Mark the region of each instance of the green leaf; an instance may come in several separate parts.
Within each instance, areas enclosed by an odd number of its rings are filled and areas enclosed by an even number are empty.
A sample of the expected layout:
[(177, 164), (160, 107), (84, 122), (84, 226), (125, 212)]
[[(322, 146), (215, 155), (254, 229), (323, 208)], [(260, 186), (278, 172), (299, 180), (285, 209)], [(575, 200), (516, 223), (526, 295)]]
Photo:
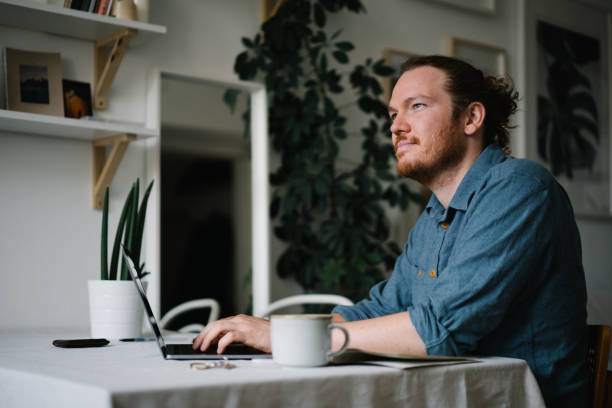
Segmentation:
[(247, 48), (253, 48), (254, 46), (254, 44), (252, 40), (246, 37), (242, 37), (241, 40), (242, 44)]
[(347, 51), (351, 51), (355, 48), (354, 47), (353, 43), (346, 41), (342, 42), (339, 42), (334, 44), (336, 47), (342, 51), (349, 52)]
[[(139, 181), (137, 178), (137, 182), (133, 184), (131, 191), (133, 197), (130, 203), (130, 207), (126, 219), (126, 225), (124, 239), (124, 245), (132, 254), (135, 265), (138, 265), (138, 256), (132, 252), (134, 249), (132, 245), (133, 235), (135, 227), (135, 221), (137, 217), (137, 210), (139, 195)], [(129, 273), (126, 264), (122, 258), (121, 267), (120, 280), (129, 280)]]
[(102, 220), (101, 243), (101, 280), (108, 280), (108, 222), (109, 200), (109, 187), (106, 187), (103, 208)]
[(322, 72), (326, 72), (328, 68), (328, 63), (326, 54), (322, 54), (320, 60), (320, 69)]
[[(342, 20), (341, 12), (360, 12), (364, 10), (361, 0), (295, 0), (284, 2), (284, 6), (262, 26), (262, 36), (243, 43), (246, 49), (236, 57), (234, 68), (240, 78), (261, 81), (267, 88), (270, 144), (279, 156), (279, 165), (270, 173), (270, 182), (275, 188), (270, 205), (270, 215), (275, 219), (274, 234), (285, 244), (276, 266), (279, 277), (292, 277), (308, 292), (335, 291), (356, 299), (367, 294), (368, 288), (382, 277), (383, 265), (388, 267), (393, 254), (387, 249), (389, 226), (381, 207), (391, 199), (399, 202), (400, 196), (411, 197), (397, 189), (397, 179), (391, 165), (392, 159), (387, 108), (380, 100), (382, 89), (379, 78), (391, 72), (381, 59), (368, 58), (361, 64), (351, 64), (350, 52), (355, 48), (352, 42), (340, 39), (341, 31), (333, 25)], [(356, 149), (363, 149), (363, 159), (358, 163), (338, 159), (351, 129), (355, 129), (355, 120), (347, 121), (358, 112), (368, 124), (361, 132), (352, 131), (350, 143)], [(587, 142), (579, 144), (579, 149), (588, 149)], [(353, 112), (356, 104), (363, 111)], [(330, 68), (333, 64), (342, 68)]]
[(235, 110), (237, 99), (241, 92), (240, 90), (228, 88), (224, 93), (223, 97), (223, 101), (229, 108), (231, 113), (233, 114)]
[(386, 77), (389, 76), (393, 75), (395, 73), (395, 69), (393, 67), (386, 65), (383, 59), (381, 59), (374, 63), (373, 67), (373, 72), (377, 75)]
[(342, 64), (345, 64), (349, 62), (349, 59), (346, 53), (342, 51), (334, 51), (332, 54), (337, 61)]
[(316, 3), (314, 6), (314, 18), (315, 22), (318, 27), (324, 27), (326, 22), (326, 18), (325, 13), (323, 9), (320, 4)]
[(148, 186), (146, 190), (140, 205), (140, 208), (137, 214), (136, 225), (133, 238), (133, 246), (134, 250), (133, 253), (135, 257), (139, 262), (140, 256), (145, 222), (148, 203), (149, 196), (153, 186), (154, 181), (152, 180)]
[(119, 249), (123, 235), (124, 230), (127, 216), (132, 206), (133, 192), (133, 187), (129, 193), (122, 209), (115, 236), (111, 258), (111, 262), (109, 272), (109, 280), (116, 280), (118, 273), (117, 266), (118, 268)]

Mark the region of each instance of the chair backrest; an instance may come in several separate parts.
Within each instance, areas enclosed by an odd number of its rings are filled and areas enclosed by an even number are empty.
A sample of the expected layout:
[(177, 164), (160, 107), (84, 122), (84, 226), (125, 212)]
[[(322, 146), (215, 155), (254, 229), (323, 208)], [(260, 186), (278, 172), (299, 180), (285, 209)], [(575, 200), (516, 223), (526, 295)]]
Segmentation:
[[(208, 319), (206, 323), (208, 323), (218, 319), (220, 308), (219, 304), (216, 300), (209, 298), (202, 298), (189, 301), (179, 304), (171, 309), (160, 319), (160, 328), (167, 328), (167, 325), (175, 318), (181, 314), (194, 310), (205, 308), (210, 308)], [(181, 332), (198, 332), (205, 326), (201, 323), (193, 323), (182, 327), (177, 331)]]
[(352, 301), (345, 297), (340, 295), (324, 294), (304, 294), (300, 295), (295, 295), (280, 299), (269, 304), (267, 308), (263, 312), (258, 315), (261, 317), (267, 317), (275, 311), (286, 307), (298, 305), (313, 304), (347, 305), (348, 306), (353, 305)]
[(587, 359), (587, 363), (591, 377), (593, 388), (593, 401), (592, 408), (603, 408), (606, 396), (606, 380), (608, 361), (610, 349), (610, 327), (603, 325), (589, 325), (589, 347)]

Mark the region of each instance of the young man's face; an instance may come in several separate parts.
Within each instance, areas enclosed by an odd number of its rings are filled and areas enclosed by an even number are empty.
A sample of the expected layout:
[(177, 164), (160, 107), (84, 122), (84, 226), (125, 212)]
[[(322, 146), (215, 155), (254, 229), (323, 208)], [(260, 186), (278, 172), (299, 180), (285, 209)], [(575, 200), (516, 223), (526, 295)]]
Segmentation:
[(391, 130), (394, 149), (398, 161), (397, 168), (400, 175), (412, 178), (426, 185), (447, 170), (452, 169), (463, 157), (467, 148), (466, 140), (460, 118), (456, 120), (452, 119), (453, 109), (451, 95), (444, 89), (447, 78), (445, 71), (429, 66), (423, 66), (404, 72), (394, 87), (389, 107), (389, 111), (392, 121)]

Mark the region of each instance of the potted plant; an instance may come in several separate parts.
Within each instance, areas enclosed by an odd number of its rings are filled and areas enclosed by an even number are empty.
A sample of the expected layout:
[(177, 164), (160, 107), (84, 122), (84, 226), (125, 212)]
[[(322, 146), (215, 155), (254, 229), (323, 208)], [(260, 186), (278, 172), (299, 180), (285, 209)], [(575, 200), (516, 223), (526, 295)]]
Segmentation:
[[(341, 40), (341, 28), (329, 33), (328, 22), (337, 23), (336, 13), (346, 10), (356, 13), (366, 11), (359, 0), (294, 0), (281, 2), (275, 14), (265, 22), (254, 38), (242, 38), (245, 49), (236, 57), (234, 69), (242, 80), (260, 80), (265, 83), (268, 97), (269, 132), (273, 149), (279, 156), (280, 166), (269, 175), (273, 189), (270, 211), (276, 237), (286, 244), (276, 264), (277, 274), (282, 277), (292, 276), (308, 292), (337, 293), (353, 299), (363, 298), (371, 286), (391, 270), (400, 249), (390, 238), (390, 227), (385, 208), (399, 205), (402, 210), (407, 208), (410, 201), (420, 206), (424, 199), (420, 193), (411, 191), (406, 182), (397, 176), (394, 167), (394, 154), (390, 136), (388, 112), (378, 78), (392, 75), (394, 71), (381, 60), (366, 59), (365, 63), (351, 65), (349, 54), (354, 48), (353, 42)], [(351, 144), (361, 146), (362, 159), (353, 164), (340, 157), (341, 146), (351, 136)], [(225, 102), (232, 107), (234, 95), (226, 94)], [(360, 135), (354, 130), (362, 124)]]
[(109, 264), (108, 259), (108, 229), (109, 189), (107, 188), (105, 194), (102, 217), (101, 240), (101, 267), (99, 280), (92, 280), (88, 281), (91, 331), (92, 338), (125, 338), (140, 337), (142, 333), (143, 310), (141, 301), (128, 272), (127, 267), (122, 261), (119, 269), (119, 247), (122, 242), (132, 255), (139, 277), (144, 277), (149, 273), (144, 271), (144, 263), (140, 264), (140, 254), (148, 199), (154, 181), (149, 184), (139, 206), (139, 179), (132, 186), (125, 201), (118, 223)]

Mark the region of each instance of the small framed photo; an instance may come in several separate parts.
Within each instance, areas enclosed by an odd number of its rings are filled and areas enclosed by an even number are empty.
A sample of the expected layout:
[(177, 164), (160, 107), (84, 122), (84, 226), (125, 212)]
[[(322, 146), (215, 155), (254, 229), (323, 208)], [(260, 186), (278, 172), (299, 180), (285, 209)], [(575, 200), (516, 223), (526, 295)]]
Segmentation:
[(471, 64), (484, 72), (486, 76), (504, 77), (506, 73), (507, 56), (504, 48), (497, 46), (457, 37), (450, 37), (447, 41), (448, 55), (461, 59)]
[(4, 48), (7, 98), (7, 108), (11, 110), (59, 116), (64, 116), (64, 111), (62, 93), (62, 75), (61, 58), (59, 53), (35, 52), (8, 48)]
[(93, 116), (92, 108), (91, 87), (89, 83), (63, 79), (63, 88), (64, 116), (71, 118), (80, 118), (84, 116)]
[(400, 76), (400, 68), (403, 63), (411, 57), (416, 56), (417, 54), (406, 51), (388, 48), (384, 48), (383, 54), (385, 65), (392, 67), (394, 70), (394, 75), (384, 78), (383, 91), (384, 102), (388, 103), (391, 97), (393, 88)]

